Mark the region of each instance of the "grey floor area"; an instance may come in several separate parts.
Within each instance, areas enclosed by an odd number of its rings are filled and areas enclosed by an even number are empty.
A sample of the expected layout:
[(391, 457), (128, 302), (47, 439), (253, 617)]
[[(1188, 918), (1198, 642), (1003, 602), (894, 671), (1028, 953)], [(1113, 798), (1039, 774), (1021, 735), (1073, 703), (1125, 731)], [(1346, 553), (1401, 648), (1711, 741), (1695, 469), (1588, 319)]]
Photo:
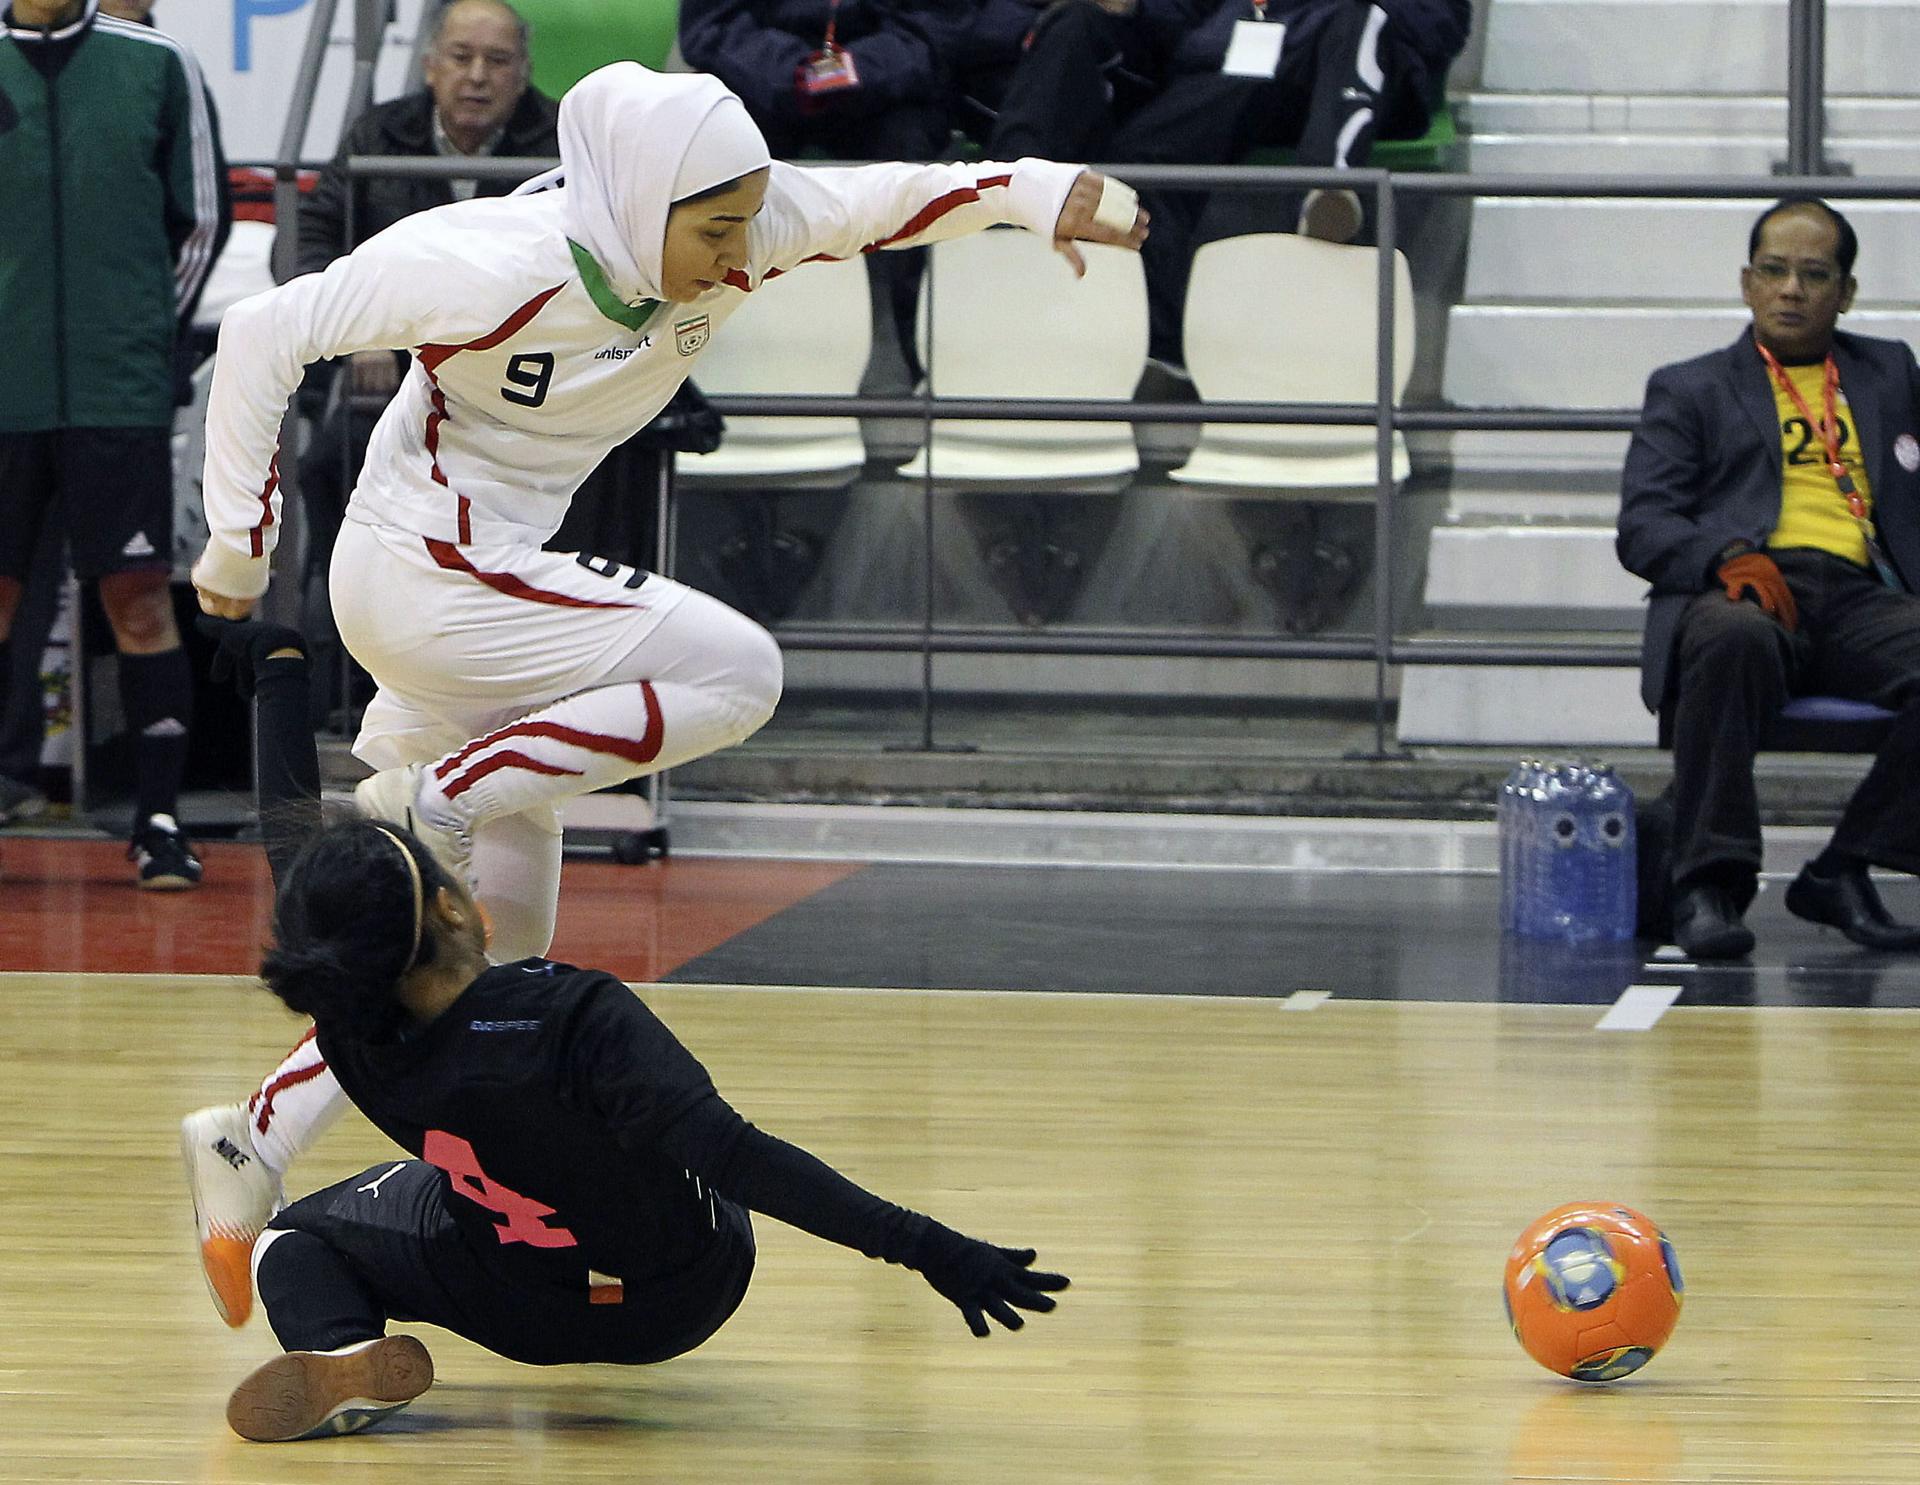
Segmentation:
[[(669, 978), (686, 982), (1285, 998), (1309, 990), (1344, 999), (1609, 1005), (1630, 985), (1679, 986), (1679, 1004), (1909, 1008), (1920, 1005), (1920, 956), (1875, 955), (1785, 913), (1779, 889), (1763, 891), (1749, 916), (1760, 943), (1744, 961), (1708, 965), (1683, 962), (1647, 943), (1567, 945), (1514, 939), (1497, 930), (1498, 881), (1486, 875), (1181, 872), (1093, 867), (879, 865), (858, 871), (682, 966)], [(1913, 912), (1920, 895), (1908, 884), (1889, 896), (1896, 911)]]

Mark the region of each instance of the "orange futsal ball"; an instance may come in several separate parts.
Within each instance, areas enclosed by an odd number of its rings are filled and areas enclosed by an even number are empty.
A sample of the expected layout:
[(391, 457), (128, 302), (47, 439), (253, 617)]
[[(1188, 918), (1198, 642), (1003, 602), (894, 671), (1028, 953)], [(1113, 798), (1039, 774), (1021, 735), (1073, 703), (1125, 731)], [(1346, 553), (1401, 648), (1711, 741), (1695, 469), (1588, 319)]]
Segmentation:
[(1606, 1382), (1626, 1376), (1644, 1366), (1671, 1336), (1682, 1306), (1684, 1286), (1674, 1247), (1648, 1217), (1630, 1208), (1611, 1203), (1575, 1202), (1556, 1208), (1532, 1223), (1517, 1239), (1506, 1261), (1504, 1291), (1507, 1314), (1517, 1339), (1530, 1356), (1547, 1369), (1579, 1381)]

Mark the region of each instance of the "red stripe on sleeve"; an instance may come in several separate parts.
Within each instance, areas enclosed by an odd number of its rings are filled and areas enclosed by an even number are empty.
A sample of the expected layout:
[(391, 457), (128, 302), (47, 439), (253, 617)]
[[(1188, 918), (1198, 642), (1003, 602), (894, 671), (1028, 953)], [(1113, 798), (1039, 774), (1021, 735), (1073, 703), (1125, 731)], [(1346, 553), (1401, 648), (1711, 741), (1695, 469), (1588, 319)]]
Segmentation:
[(980, 180), (975, 186), (957, 189), (928, 204), (897, 232), (872, 244), (862, 251), (870, 252), (921, 233), (942, 217), (960, 207), (978, 200), (982, 191), (1010, 184), (1010, 176), (1002, 175)]
[[(1008, 186), (1012, 176), (1004, 174), (981, 179), (974, 186), (960, 188), (943, 195), (924, 207), (899, 230), (862, 248), (861, 253), (872, 253), (925, 231), (941, 218), (958, 208), (978, 200), (983, 191)], [(754, 286), (741, 270), (730, 270), (723, 281), (727, 286), (751, 293)], [(801, 261), (803, 267), (806, 263), (847, 261), (822, 252)], [(769, 282), (787, 271), (774, 267), (763, 276), (762, 283)]]
[(264, 530), (275, 523), (270, 501), (279, 484), (278, 453), (277, 449), (270, 462), (268, 477), (258, 498), (262, 506), (260, 520), (250, 532), (250, 555), (256, 559), (264, 556)]

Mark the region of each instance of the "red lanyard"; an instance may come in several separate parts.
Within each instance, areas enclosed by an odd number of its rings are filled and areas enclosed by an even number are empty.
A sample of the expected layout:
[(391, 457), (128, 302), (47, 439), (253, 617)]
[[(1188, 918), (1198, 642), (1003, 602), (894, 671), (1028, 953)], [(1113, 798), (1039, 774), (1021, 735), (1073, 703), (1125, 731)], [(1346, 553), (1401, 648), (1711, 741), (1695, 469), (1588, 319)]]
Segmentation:
[(1795, 383), (1771, 351), (1756, 342), (1756, 348), (1778, 384), (1810, 427), (1817, 431), (1827, 455), (1828, 468), (1853, 517), (1871, 539), (1873, 530), (1867, 508), (1840, 456), (1839, 425), (1836, 412), (1839, 377), (1836, 363), (1830, 352), (1824, 362), (1824, 415), (1816, 424), (1809, 406)]
[(837, 50), (836, 44), (837, 14), (841, 0), (830, 0), (829, 11), (829, 18), (824, 41), (823, 50), (830, 54)]

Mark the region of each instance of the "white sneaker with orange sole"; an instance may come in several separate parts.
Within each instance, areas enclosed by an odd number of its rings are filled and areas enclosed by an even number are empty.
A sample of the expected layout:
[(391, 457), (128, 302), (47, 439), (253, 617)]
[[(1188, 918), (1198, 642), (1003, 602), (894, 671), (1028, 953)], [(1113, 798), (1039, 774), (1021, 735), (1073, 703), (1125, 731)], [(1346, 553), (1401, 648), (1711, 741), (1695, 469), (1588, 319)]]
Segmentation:
[(283, 1203), (282, 1181), (255, 1152), (246, 1107), (238, 1104), (204, 1108), (187, 1116), (181, 1124), (181, 1149), (195, 1211), (198, 1247), (203, 1272), (217, 1310), (229, 1327), (244, 1326), (253, 1308), (252, 1249), (262, 1230)]

